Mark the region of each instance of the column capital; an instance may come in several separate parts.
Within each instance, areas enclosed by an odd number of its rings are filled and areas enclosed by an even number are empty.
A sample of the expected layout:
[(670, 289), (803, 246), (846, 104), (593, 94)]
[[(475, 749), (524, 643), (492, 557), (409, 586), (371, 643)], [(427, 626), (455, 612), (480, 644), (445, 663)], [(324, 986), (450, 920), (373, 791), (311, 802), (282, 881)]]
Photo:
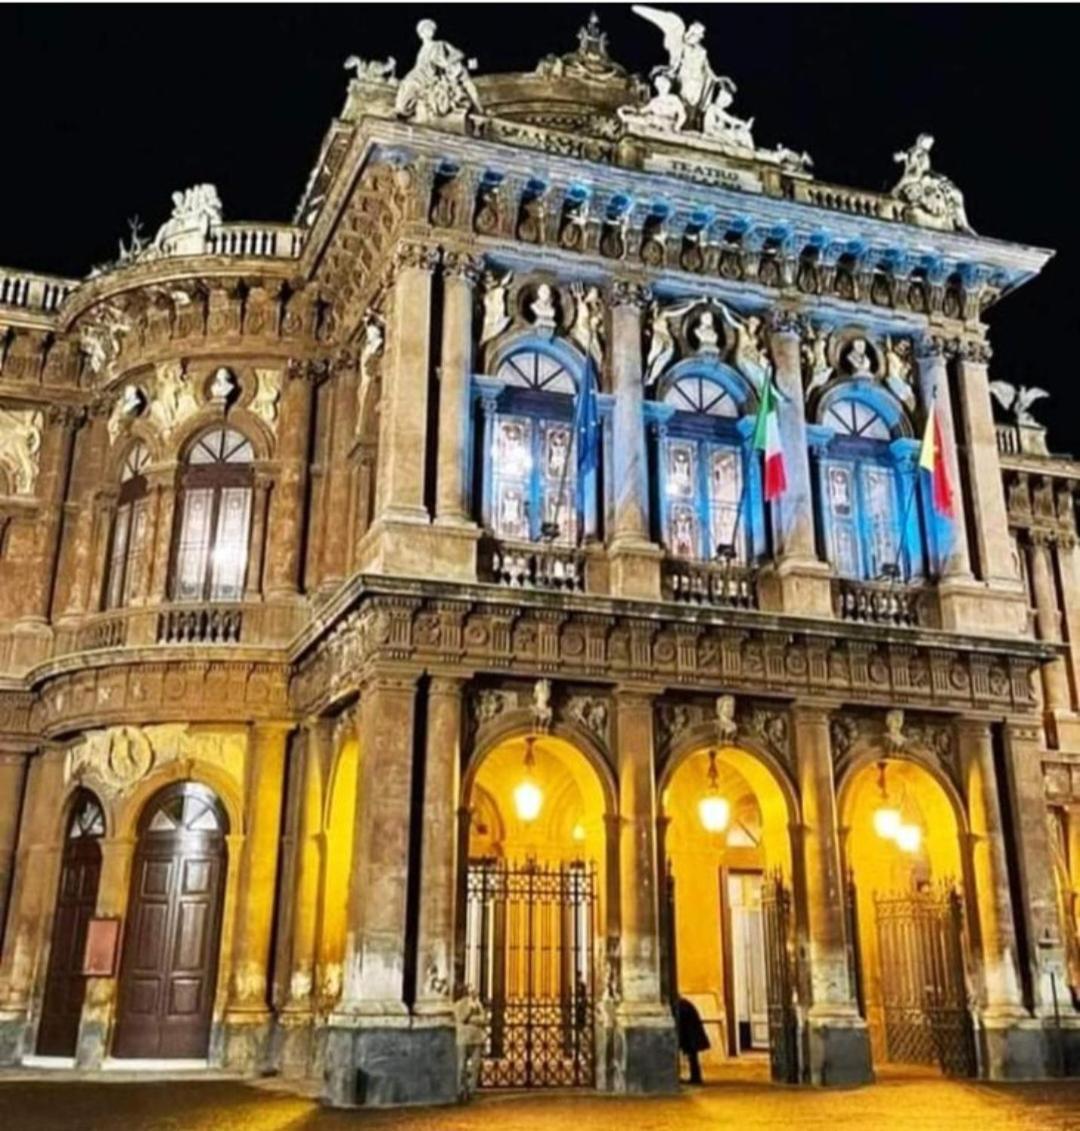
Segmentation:
[(791, 336), (801, 339), (808, 327), (805, 317), (798, 311), (788, 308), (776, 308), (768, 312), (766, 320), (770, 333), (776, 336)]
[(957, 341), (957, 355), (960, 361), (967, 365), (977, 364), (982, 365), (988, 365), (992, 355), (992, 349), (988, 341), (978, 339), (964, 338)]
[(433, 696), (460, 698), (463, 696), (468, 681), (465, 677), (437, 674), (431, 676), (429, 686), (429, 696)]
[(945, 338), (938, 335), (924, 335), (916, 340), (914, 347), (915, 358), (920, 361), (929, 361), (944, 360), (947, 350), (947, 343)]
[(629, 307), (639, 312), (643, 311), (653, 299), (653, 292), (651, 287), (633, 280), (617, 278), (611, 283), (610, 300), (612, 308)]
[(443, 251), (441, 266), (444, 278), (451, 279), (456, 279), (471, 287), (477, 283), (484, 269), (484, 258), (467, 252), (452, 249)]
[(416, 241), (401, 241), (394, 250), (393, 259), (394, 273), (405, 270), (419, 270), (430, 273), (435, 270), (441, 260), (441, 252), (439, 247)]
[(800, 721), (827, 726), (836, 710), (834, 705), (815, 702), (805, 702), (797, 700), (790, 705), (789, 709), (793, 725)]
[(991, 738), (991, 725), (990, 720), (966, 717), (958, 717), (953, 723), (958, 739), (962, 741), (966, 739), (989, 742)]

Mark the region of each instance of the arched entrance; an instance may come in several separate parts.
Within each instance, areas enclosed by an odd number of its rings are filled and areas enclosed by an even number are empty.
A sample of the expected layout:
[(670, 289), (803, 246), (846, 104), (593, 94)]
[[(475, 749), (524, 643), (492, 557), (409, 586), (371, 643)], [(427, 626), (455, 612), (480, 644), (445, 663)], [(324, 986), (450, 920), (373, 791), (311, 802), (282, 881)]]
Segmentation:
[(100, 803), (90, 791), (80, 788), (74, 796), (65, 829), (65, 837), (42, 1008), (36, 1048), (38, 1055), (68, 1057), (75, 1055), (86, 986), (83, 963), (88, 924), (96, 908), (102, 861), (100, 842), (105, 833), (105, 817)]
[(596, 1080), (596, 1001), (603, 958), (604, 886), (610, 792), (584, 754), (571, 741), (552, 735), (508, 737), (486, 753), (465, 783), (463, 817), (468, 821), (463, 932), (464, 988), (479, 995), (487, 1010), (489, 1025), (480, 1073), (481, 1088), (594, 1087)]
[(693, 747), (676, 759), (661, 781), (663, 851), (666, 864), (664, 909), (667, 989), (673, 1001), (684, 999), (696, 1007), (711, 1045), (701, 1058), (704, 1077), (737, 1058), (770, 1066), (774, 1080), (795, 1080), (797, 1063), (794, 999), (794, 926), (791, 894), (794, 797), (781, 772), (757, 753), (729, 745)]
[(224, 809), (212, 790), (193, 782), (177, 782), (152, 797), (140, 817), (121, 964), (117, 1022), (112, 1054), (121, 1058), (206, 1058), (216, 981), (227, 857), (225, 835), (229, 826)]
[(964, 873), (957, 802), (931, 772), (911, 760), (885, 759), (862, 766), (845, 783), (841, 796), (845, 859), (849, 880), (847, 904), (859, 1007), (867, 1021), (875, 1063), (915, 1064), (936, 1067), (949, 1075), (974, 1076), (975, 1056), (968, 989), (964, 911), (960, 882)]

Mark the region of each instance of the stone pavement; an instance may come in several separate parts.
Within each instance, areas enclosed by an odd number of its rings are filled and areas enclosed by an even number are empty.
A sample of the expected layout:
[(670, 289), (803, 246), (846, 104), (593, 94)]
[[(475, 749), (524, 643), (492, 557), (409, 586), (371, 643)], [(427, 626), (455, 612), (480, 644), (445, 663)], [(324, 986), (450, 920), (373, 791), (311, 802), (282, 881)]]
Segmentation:
[(793, 1089), (751, 1081), (725, 1080), (672, 1097), (646, 1100), (577, 1094), (488, 1095), (463, 1108), (352, 1112), (326, 1110), (310, 1099), (283, 1091), (280, 1084), (268, 1081), (254, 1085), (234, 1080), (170, 1080), (154, 1081), (41, 1079), (0, 1076), (0, 1127), (5, 1131), (309, 1131), (396, 1129), (400, 1131), (483, 1131), (499, 1125), (509, 1131), (586, 1131), (596, 1128), (617, 1128), (621, 1131), (710, 1131), (727, 1127), (741, 1131), (777, 1127), (846, 1129), (972, 1129), (976, 1131), (1080, 1131), (1080, 1080), (1054, 1083), (1000, 1085), (893, 1074), (871, 1086), (847, 1090)]

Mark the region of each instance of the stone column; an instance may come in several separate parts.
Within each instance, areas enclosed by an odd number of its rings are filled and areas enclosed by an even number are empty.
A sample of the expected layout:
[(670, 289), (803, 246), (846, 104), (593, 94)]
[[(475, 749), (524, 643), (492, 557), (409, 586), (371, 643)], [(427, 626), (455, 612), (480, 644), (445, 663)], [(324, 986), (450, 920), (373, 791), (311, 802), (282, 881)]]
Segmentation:
[(828, 711), (818, 706), (798, 704), (792, 710), (791, 719), (803, 822), (796, 845), (802, 856), (802, 883), (805, 888), (810, 1001), (807, 1013), (809, 1069), (811, 1082), (822, 1084), (853, 1084), (872, 1080), (868, 1032), (853, 996), (846, 948), (845, 885), (842, 872)]
[(299, 595), (303, 582), (303, 557), (306, 492), (310, 451), (311, 418), (314, 388), (319, 372), (318, 366), (297, 361), (289, 366), (283, 392), (277, 439), (276, 460), (278, 467), (277, 481), (271, 496), (265, 570), (265, 592), (269, 599), (291, 599)]
[(94, 569), (95, 536), (97, 513), (96, 501), (101, 490), (108, 435), (104, 417), (105, 405), (100, 404), (92, 410), (82, 431), (82, 443), (78, 446), (73, 484), (78, 493), (77, 512), (68, 537), (64, 566), (69, 582), (63, 610), (64, 616), (78, 617), (92, 610), (90, 584)]
[(51, 634), (48, 628), (56, 579), (61, 534), (75, 431), (82, 413), (69, 407), (52, 407), (47, 409), (39, 457), (39, 470), (34, 491), (39, 506), (34, 527), (36, 535), (34, 565), (27, 575), (26, 597), (16, 624), (13, 658), (18, 668), (43, 658)]
[(612, 424), (612, 488), (614, 495), (614, 521), (610, 549), (613, 595), (653, 599), (660, 598), (660, 548), (649, 541), (649, 479), (643, 404), (642, 314), (651, 297), (649, 290), (632, 282), (617, 280), (611, 292), (611, 369), (614, 404)]
[(453, 1102), (457, 1097), (459, 1080), (455, 1034), (449, 1027), (418, 1024), (405, 1001), (407, 898), (417, 682), (415, 672), (384, 667), (372, 673), (362, 686), (359, 729), (360, 757), (343, 988), (340, 1004), (330, 1018), (326, 1043), (324, 1100), (336, 1106), (376, 1105), (416, 1102)]
[(169, 596), (173, 536), (172, 533), (177, 501), (176, 466), (172, 465), (153, 474), (147, 488), (155, 499), (152, 527), (153, 535), (151, 550), (151, 566), (147, 571), (150, 586), (149, 597), (151, 603), (158, 604), (165, 602)]
[(616, 1090), (628, 1092), (665, 1092), (677, 1090), (677, 1050), (672, 1015), (661, 994), (656, 834), (656, 804), (652, 694), (625, 686), (616, 691), (614, 703), (614, 731), (619, 793), (619, 903), (621, 919), (620, 979), (622, 996), (616, 1008), (616, 1058), (613, 1083)]
[(1018, 583), (1012, 551), (1003, 482), (997, 447), (996, 431), (992, 415), (987, 369), (990, 353), (989, 346), (985, 342), (969, 341), (962, 344), (958, 362), (958, 393), (963, 409), (963, 434), (972, 512), (978, 518), (973, 527), (981, 578), (992, 585), (1001, 584), (1010, 589), (1018, 589)]
[(956, 508), (951, 547), (947, 560), (941, 564), (943, 578), (971, 580), (971, 572), (965, 516), (967, 504), (960, 475), (952, 407), (946, 363), (945, 346), (941, 338), (925, 338), (916, 347), (920, 401), (924, 416), (935, 403), (946, 457), (948, 476), (953, 489)]
[[(1053, 858), (1048, 829), (1042, 769), (1042, 734), (1037, 722), (1011, 721), (1005, 725), (1005, 754), (1021, 893), (1021, 909), (1026, 928), (1035, 1015), (1045, 1021), (1054, 1015), (1053, 993), (1049, 975), (1052, 968), (1060, 972), (1066, 968), (1065, 951), (1061, 936)], [(1062, 1002), (1060, 975), (1058, 981), (1059, 1010), (1077, 1024), (1080, 1020), (1070, 1002)], [(1045, 1075), (1045, 1066), (1038, 1066), (1034, 1049), (1031, 1054), (1029, 1075)]]
[(260, 600), (262, 596), (263, 566), (265, 557), (268, 503), (273, 483), (265, 471), (260, 470), (255, 473), (253, 486), (250, 548), (245, 579), (244, 599), (247, 603)]
[(64, 796), (62, 751), (47, 751), (36, 755), (29, 764), (9, 899), (7, 927), (0, 967), (0, 1065), (15, 1065), (29, 1049), (26, 1044), (29, 1015), (43, 947), (54, 904), (63, 841), (57, 799)]
[[(1038, 639), (1058, 645), (1062, 640), (1062, 614), (1058, 604), (1057, 587), (1054, 580), (1053, 547), (1045, 532), (1032, 529), (1026, 549), (1036, 611), (1036, 630)], [(1044, 705), (1053, 728), (1053, 717), (1070, 711), (1072, 706), (1068, 675), (1064, 657), (1059, 655), (1043, 664), (1040, 670), (1044, 695)]]
[(377, 481), (379, 519), (425, 524), (429, 521), (424, 492), (426, 466), (432, 293), (432, 272), (438, 260), (438, 249), (407, 243), (399, 246), (387, 331), (387, 346), (384, 366)]
[(304, 1077), (310, 1069), (317, 934), (322, 860), (323, 766), (329, 763), (330, 724), (327, 720), (314, 719), (307, 722), (300, 754), (301, 765), (297, 780), (300, 790), (296, 812), (293, 878), (289, 913), (285, 918), (290, 934), (289, 967), (284, 1005), (278, 1017), (282, 1038), (280, 1057), (282, 1074), (288, 1077)]
[(441, 361), (439, 376), (439, 401), (437, 451), (436, 523), (440, 525), (471, 526), (469, 484), (465, 475), (470, 464), (471, 385), (474, 365), (474, 289), (483, 262), (471, 256), (454, 252), (446, 254), (443, 266), (443, 315)]
[(777, 310), (771, 317), (770, 347), (775, 369), (775, 384), (778, 391), (778, 414), (788, 488), (773, 504), (773, 528), (776, 545), (775, 572), (777, 583), (771, 586), (766, 582), (762, 590), (763, 604), (803, 615), (815, 615), (831, 618), (833, 614), (829, 566), (818, 559), (816, 548), (814, 496), (806, 422), (801, 364), (801, 326), (799, 317), (791, 310)]
[(5, 937), (16, 847), (22, 806), (28, 753), (4, 751), (0, 753), (0, 947)]
[(430, 680), (427, 709), (427, 731), (422, 819), (420, 907), (419, 911), (416, 1013), (441, 1017), (444, 1024), (451, 1017), (450, 990), (454, 967), (454, 942), (457, 875), (459, 776), (463, 714), (464, 679), (436, 675)]
[(348, 519), (350, 503), (352, 471), (350, 453), (356, 430), (356, 391), (358, 376), (355, 357), (335, 366), (333, 394), (333, 412), (324, 497), (325, 523), (323, 542), (320, 587), (330, 593), (345, 580), (349, 566), (349, 537), (351, 525)]
[(249, 1072), (266, 1064), (271, 1016), (268, 995), (270, 958), (275, 906), (277, 870), (287, 744), (291, 723), (256, 723), (250, 729), (246, 762), (245, 833), (240, 856), (230, 982), (225, 1021), (225, 1064)]

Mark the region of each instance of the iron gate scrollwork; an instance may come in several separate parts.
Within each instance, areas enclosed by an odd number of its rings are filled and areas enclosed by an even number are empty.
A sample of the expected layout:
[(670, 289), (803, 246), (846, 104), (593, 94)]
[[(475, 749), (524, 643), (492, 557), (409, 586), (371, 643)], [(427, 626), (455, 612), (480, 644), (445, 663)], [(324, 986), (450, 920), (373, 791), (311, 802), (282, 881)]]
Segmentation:
[(530, 861), (520, 864), (486, 859), (470, 861), (467, 878), (466, 975), (469, 986), (477, 991), (488, 1013), (488, 1028), (479, 1081), (481, 1088), (591, 1087), (595, 1085), (595, 982), (594, 971), (596, 884), (595, 866), (584, 861), (550, 866)]
[(961, 897), (954, 887), (948, 885), (939, 889), (897, 894), (874, 894), (886, 1052), (891, 1061), (939, 1066), (947, 1076), (974, 1076), (976, 1068), (974, 1038), (966, 983), (963, 944), (963, 915)]
[(771, 1077), (776, 1082), (797, 1083), (799, 1079), (798, 1024), (795, 1002), (795, 973), (793, 955), (791, 892), (779, 872), (766, 876), (762, 885), (762, 909), (764, 926), (769, 1042)]

